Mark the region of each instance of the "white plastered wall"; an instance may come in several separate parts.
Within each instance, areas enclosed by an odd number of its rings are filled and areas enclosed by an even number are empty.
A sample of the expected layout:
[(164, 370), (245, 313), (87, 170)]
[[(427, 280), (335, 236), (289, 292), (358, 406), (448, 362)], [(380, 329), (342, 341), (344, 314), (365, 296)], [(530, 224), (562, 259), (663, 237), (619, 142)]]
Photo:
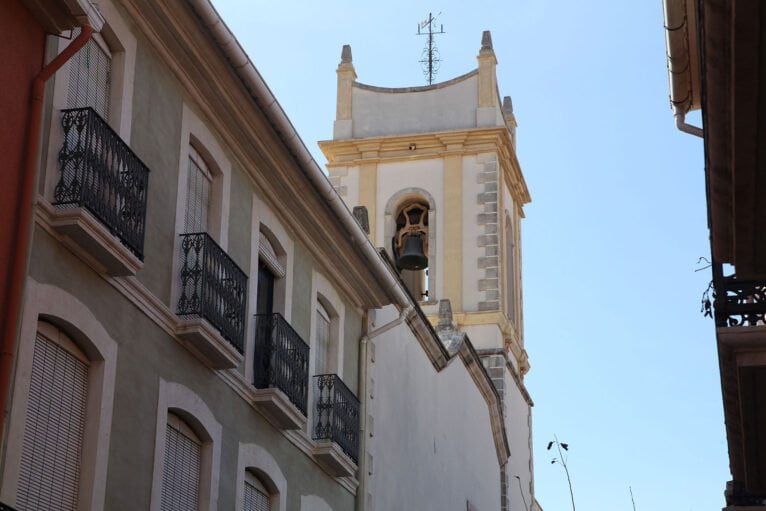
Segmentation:
[(352, 104), (353, 138), (359, 138), (404, 133), (419, 133), (476, 127), (476, 109), (478, 105), (478, 75), (475, 74), (453, 84), (417, 91), (403, 91), (371, 90), (357, 86), (352, 88)]
[[(467, 500), (478, 510), (496, 510), (500, 508), (500, 472), (495, 444), (493, 439), (488, 406), (460, 358), (456, 358), (441, 372), (436, 371), (407, 325), (400, 325), (374, 339), (375, 362), (371, 364), (370, 375), (375, 381), (374, 397), (368, 401), (368, 410), (373, 420), (368, 425), (368, 472), (374, 510), (412, 509), (424, 510), (466, 509)], [(394, 318), (398, 311), (390, 306), (378, 311), (375, 324), (382, 325)]]
[[(532, 468), (530, 418), (530, 407), (526, 401), (511, 375), (506, 370), (504, 398), (505, 402), (505, 420), (511, 453), (507, 466), (509, 509), (525, 509), (523, 499), (526, 499), (527, 505), (531, 505), (532, 484), (531, 480)], [(516, 475), (520, 478), (521, 485), (520, 489)]]

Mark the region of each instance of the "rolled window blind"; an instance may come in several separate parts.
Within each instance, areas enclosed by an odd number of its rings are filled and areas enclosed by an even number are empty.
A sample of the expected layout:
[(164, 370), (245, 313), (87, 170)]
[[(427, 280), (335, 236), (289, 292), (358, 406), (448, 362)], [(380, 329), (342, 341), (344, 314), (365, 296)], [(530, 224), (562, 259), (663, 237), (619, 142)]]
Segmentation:
[(39, 334), (35, 340), (26, 420), (19, 474), (16, 507), (21, 511), (60, 511), (73, 510), (77, 508), (82, 446), (85, 421), (87, 397), (88, 367), (86, 363), (60, 345)]
[(199, 502), (199, 485), (201, 461), (201, 443), (189, 427), (173, 414), (169, 414), (166, 431), (165, 452), (161, 501), (161, 511), (197, 511)]
[[(111, 56), (108, 52), (106, 44), (97, 33), (70, 59), (69, 86), (67, 100), (67, 107), (72, 108), (91, 107), (108, 122), (110, 113), (109, 108), (111, 88), (111, 79), (112, 67)], [(72, 38), (76, 37), (81, 32), (78, 26), (72, 32)]]
[(257, 480), (254, 476), (248, 473), (246, 478), (245, 485), (244, 500), (243, 511), (271, 511), (270, 498), (268, 492), (261, 482)]

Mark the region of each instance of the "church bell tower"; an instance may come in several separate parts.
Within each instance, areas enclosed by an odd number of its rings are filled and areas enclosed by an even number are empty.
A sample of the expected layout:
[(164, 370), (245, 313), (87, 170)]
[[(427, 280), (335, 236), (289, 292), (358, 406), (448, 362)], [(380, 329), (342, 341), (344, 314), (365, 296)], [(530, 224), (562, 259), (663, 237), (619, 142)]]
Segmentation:
[(449, 299), (456, 327), (466, 332), (477, 347), (509, 350), (520, 374), (527, 372), (528, 364), (523, 342), (520, 231), (524, 205), (531, 200), (516, 155), (516, 122), (510, 96), (500, 97), (496, 75), (497, 61), (488, 30), (483, 35), (476, 69), (448, 81), (421, 87), (387, 88), (358, 83), (349, 45), (344, 46), (337, 72), (337, 107), (332, 140), (319, 143), (328, 161), (331, 182), (350, 208), (364, 206), (368, 213), (370, 236), (376, 246), (385, 247), (413, 295), (436, 325), (439, 300)]

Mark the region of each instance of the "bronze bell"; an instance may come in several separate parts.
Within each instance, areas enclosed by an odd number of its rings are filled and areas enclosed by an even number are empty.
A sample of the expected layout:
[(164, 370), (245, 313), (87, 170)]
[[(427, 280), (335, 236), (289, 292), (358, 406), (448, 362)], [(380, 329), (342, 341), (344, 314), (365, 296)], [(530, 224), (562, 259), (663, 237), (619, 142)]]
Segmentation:
[(428, 259), (424, 252), (424, 244), (422, 235), (418, 233), (406, 234), (402, 241), (402, 249), (397, 260), (397, 266), (401, 269), (409, 270), (413, 271), (425, 269), (428, 265)]

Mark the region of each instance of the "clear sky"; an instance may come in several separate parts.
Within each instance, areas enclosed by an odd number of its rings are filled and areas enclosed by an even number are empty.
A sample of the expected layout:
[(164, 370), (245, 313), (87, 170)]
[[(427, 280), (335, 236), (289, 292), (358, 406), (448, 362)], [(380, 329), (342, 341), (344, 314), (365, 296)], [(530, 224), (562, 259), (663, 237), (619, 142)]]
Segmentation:
[(596, 511), (632, 510), (628, 487), (632, 485), (637, 511), (700, 511), (724, 507), (723, 490), (729, 477), (713, 322), (699, 313), (701, 295), (710, 281), (710, 270), (695, 272), (699, 256), (710, 257), (704, 197), (703, 145), (700, 139), (676, 131), (669, 105), (661, 0), (623, 1), (483, 0), (424, 3), (408, 1), (260, 2), (215, 0), (215, 5), (239, 39), (319, 163), (325, 161), (315, 142), (331, 138), (335, 109), (337, 67), (342, 44), (351, 44), (358, 81), (379, 86), (413, 86), (425, 84), (418, 62), (425, 39), (415, 36), (418, 21), (438, 11), (446, 33), (437, 42), (443, 61), (437, 80), (448, 80), (475, 68), (482, 30), (491, 29), (497, 59), (500, 94), (512, 96), (518, 123), (518, 155), (532, 196), (522, 228), (525, 336), (532, 367), (525, 381), (533, 398), (536, 495), (545, 511), (563, 511), (571, 508), (565, 476), (544, 448), (554, 434), (570, 444), (570, 466), (578, 509)]

